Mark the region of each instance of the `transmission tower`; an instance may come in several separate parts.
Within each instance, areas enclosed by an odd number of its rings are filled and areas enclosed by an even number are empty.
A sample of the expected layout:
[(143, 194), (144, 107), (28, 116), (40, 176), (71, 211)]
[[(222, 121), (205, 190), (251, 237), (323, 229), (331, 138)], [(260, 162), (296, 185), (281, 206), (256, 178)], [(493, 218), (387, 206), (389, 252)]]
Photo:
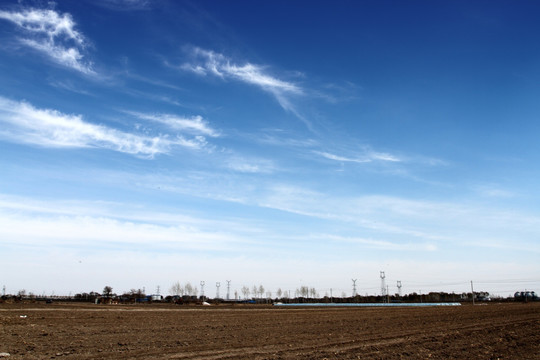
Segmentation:
[(402, 290), (401, 292), (402, 285), (401, 281), (397, 281), (398, 294), (401, 299), (402, 294)]
[(385, 273), (384, 271), (380, 271), (381, 285), (381, 294), (383, 297), (387, 295), (387, 290), (385, 282)]
[(204, 289), (205, 281), (201, 281), (200, 283), (201, 287), (201, 296), (204, 301)]
[(221, 285), (220, 282), (216, 282), (216, 299), (219, 299), (220, 298), (219, 289)]
[(353, 285), (353, 292), (352, 296), (355, 297), (356, 297), (356, 283), (357, 279), (352, 279)]
[(231, 280), (226, 280), (227, 284), (227, 292), (226, 299), (229, 300), (230, 300), (230, 286)]

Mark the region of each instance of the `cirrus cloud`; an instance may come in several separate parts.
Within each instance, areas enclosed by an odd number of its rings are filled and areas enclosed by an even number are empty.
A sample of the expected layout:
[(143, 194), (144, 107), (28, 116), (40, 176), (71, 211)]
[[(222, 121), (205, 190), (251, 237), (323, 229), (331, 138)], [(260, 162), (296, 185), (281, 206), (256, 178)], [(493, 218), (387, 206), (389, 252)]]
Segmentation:
[(400, 162), (402, 160), (392, 154), (375, 152), (371, 151), (367, 152), (361, 156), (349, 157), (342, 156), (322, 151), (314, 151), (314, 153), (319, 155), (327, 159), (341, 162), (368, 163), (374, 161)]
[(123, 111), (142, 120), (147, 120), (163, 124), (172, 129), (201, 134), (213, 137), (219, 136), (218, 132), (210, 127), (206, 121), (205, 122), (201, 116), (184, 117), (171, 114), (151, 114), (129, 111)]
[(93, 124), (84, 120), (81, 115), (65, 114), (56, 110), (48, 109), (39, 109), (26, 102), (18, 102), (0, 97), (0, 123), (4, 125), (0, 133), (0, 137), (13, 142), (56, 148), (102, 148), (139, 156), (151, 158), (160, 153), (168, 153), (172, 146), (180, 146), (195, 149), (202, 148), (206, 143), (204, 136), (196, 136), (191, 139), (180, 136), (172, 139), (162, 135), (151, 137), (125, 132), (103, 125)]
[(301, 87), (294, 83), (288, 81), (282, 80), (267, 73), (265, 67), (247, 62), (242, 65), (238, 65), (224, 55), (216, 52), (195, 47), (191, 52), (193, 60), (191, 63), (185, 63), (180, 67), (182, 70), (189, 71), (201, 76), (213, 75), (225, 80), (230, 79), (257, 86), (263, 90), (273, 95), (283, 109), (292, 113), (306, 124), (311, 129), (312, 125), (296, 108), (291, 100), (291, 96), (303, 95), (304, 91)]
[(47, 9), (34, 9), (32, 8), (19, 11), (8, 11), (0, 10), (0, 18), (11, 22), (17, 25), (24, 35), (19, 41), (24, 45), (44, 54), (56, 63), (75, 70), (87, 75), (96, 75), (91, 62), (85, 60), (83, 52), (88, 44), (83, 34), (76, 30), (76, 24), (71, 15), (67, 13), (61, 14), (53, 10)]

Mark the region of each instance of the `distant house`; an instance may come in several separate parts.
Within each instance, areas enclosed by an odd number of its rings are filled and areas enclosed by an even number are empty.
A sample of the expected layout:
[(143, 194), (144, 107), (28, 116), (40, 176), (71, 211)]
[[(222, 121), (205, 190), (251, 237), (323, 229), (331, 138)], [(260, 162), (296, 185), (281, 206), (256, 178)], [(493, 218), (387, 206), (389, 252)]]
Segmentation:
[(163, 300), (163, 296), (158, 294), (155, 294), (151, 295), (146, 295), (147, 301), (157, 302), (161, 302)]

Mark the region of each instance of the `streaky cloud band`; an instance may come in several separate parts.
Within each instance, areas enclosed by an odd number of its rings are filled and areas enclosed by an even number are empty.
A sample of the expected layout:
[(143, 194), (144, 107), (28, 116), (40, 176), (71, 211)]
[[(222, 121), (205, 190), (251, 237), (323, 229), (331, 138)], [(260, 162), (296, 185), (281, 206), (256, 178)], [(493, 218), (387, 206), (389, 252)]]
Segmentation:
[(82, 51), (88, 46), (87, 41), (83, 35), (75, 29), (76, 24), (71, 15), (67, 13), (61, 14), (53, 10), (47, 9), (35, 9), (31, 8), (22, 10), (17, 12), (12, 12), (0, 10), (0, 18), (11, 22), (17, 25), (24, 33), (24, 37), (19, 39), (22, 44), (44, 54), (57, 64), (73, 69), (86, 75), (96, 75), (91, 62), (85, 60)]
[(102, 148), (143, 157), (152, 158), (157, 154), (168, 153), (173, 146), (180, 146), (195, 149), (200, 148), (206, 144), (204, 136), (196, 136), (191, 140), (178, 135), (174, 140), (165, 135), (161, 135), (152, 137), (125, 132), (103, 125), (98, 125), (85, 121), (81, 115), (65, 114), (56, 110), (48, 109), (39, 109), (24, 101), (20, 102), (10, 100), (0, 96), (0, 123), (4, 124), (4, 129), (0, 131), (0, 136), (6, 140), (18, 143), (29, 144), (52, 148)]

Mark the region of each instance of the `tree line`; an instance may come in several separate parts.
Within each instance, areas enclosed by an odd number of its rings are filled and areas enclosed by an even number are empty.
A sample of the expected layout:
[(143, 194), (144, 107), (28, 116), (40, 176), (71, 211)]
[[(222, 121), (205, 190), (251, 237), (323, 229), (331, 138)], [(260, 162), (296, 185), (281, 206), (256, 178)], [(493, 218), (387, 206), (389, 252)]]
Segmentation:
[[(363, 295), (347, 296), (343, 291), (339, 297), (326, 292), (322, 297), (315, 287), (301, 286), (293, 291), (278, 289), (274, 292), (267, 289), (262, 285), (242, 286), (239, 291), (235, 288), (233, 294), (229, 293), (230, 289), (226, 289), (218, 296), (208, 296), (202, 292), (202, 283), (201, 288), (188, 282), (183, 284), (178, 281), (169, 287), (169, 296), (147, 295), (145, 289), (131, 289), (118, 294), (114, 292), (112, 286), (105, 286), (100, 293), (94, 291), (78, 293), (73, 296), (37, 295), (21, 290), (15, 295), (3, 295), (1, 300), (12, 299), (18, 300), (27, 299), (59, 299), (71, 301), (104, 302), (126, 302), (163, 301), (180, 303), (213, 300), (217, 302), (228, 301), (275, 302), (325, 302), (348, 303), (357, 302), (361, 303), (396, 302), (461, 302), (472, 301), (473, 297), (477, 301), (492, 301), (490, 294), (484, 291), (463, 293), (432, 292), (425, 294), (419, 294), (415, 292), (401, 296), (397, 294), (384, 296), (378, 295)], [(515, 300), (519, 301), (518, 297), (510, 297), (505, 299), (499, 298), (493, 299), (498, 301), (509, 300)], [(530, 300), (538, 300), (537, 296)]]

